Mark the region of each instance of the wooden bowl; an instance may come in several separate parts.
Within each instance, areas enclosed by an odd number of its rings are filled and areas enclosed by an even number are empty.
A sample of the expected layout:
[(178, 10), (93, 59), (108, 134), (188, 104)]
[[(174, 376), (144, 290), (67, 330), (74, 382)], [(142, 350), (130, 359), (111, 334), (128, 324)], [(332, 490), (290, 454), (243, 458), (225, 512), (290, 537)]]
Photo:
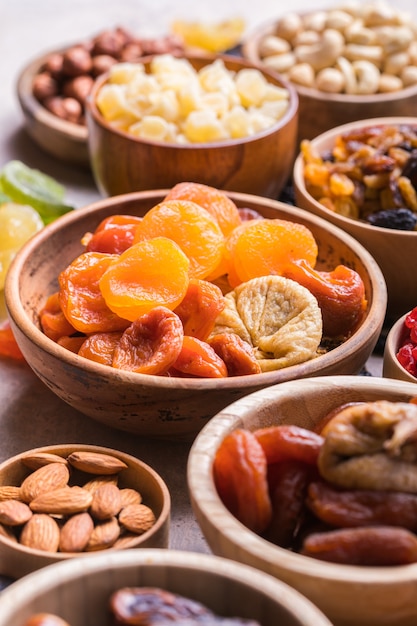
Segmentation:
[(197, 437), (190, 451), (188, 466), (188, 482), (192, 504), (196, 518), (211, 549), (215, 554), (250, 565), (270, 574), (289, 584), (308, 598), (323, 611), (335, 626), (374, 626), (378, 624), (386, 626), (413, 626), (417, 619), (417, 607), (415, 601), (415, 590), (417, 582), (417, 564), (393, 567), (365, 567), (341, 565), (317, 560), (276, 546), (247, 529), (222, 504), (213, 481), (213, 462), (217, 449), (226, 435), (237, 428), (255, 429), (280, 424), (293, 424), (312, 429), (318, 421), (333, 409), (347, 402), (379, 400), (407, 401), (416, 395), (416, 385), (387, 379), (356, 376), (330, 376), (287, 382), (262, 390), (239, 400), (216, 415)]
[(25, 577), (2, 592), (0, 598), (0, 626), (24, 626), (26, 620), (35, 613), (46, 612), (58, 615), (72, 626), (101, 626), (108, 623), (108, 603), (111, 594), (121, 588), (143, 586), (160, 588), (183, 596), (201, 603), (219, 615), (257, 620), (264, 626), (331, 626), (323, 614), (299, 593), (285, 584), (252, 568), (215, 556), (188, 552), (145, 549), (140, 551), (131, 550), (109, 554), (97, 554), (86, 560), (75, 560), (53, 565)]
[[(52, 53), (51, 51), (36, 58), (23, 68), (17, 79), (17, 97), (24, 116), (26, 129), (31, 138), (45, 151), (55, 157), (66, 162), (88, 168), (90, 164), (87, 141), (87, 129), (86, 125), (80, 125), (61, 119), (47, 110), (33, 95), (33, 80)], [(60, 53), (65, 50), (52, 51)]]
[(310, 228), (318, 244), (318, 269), (332, 269), (342, 262), (358, 271), (364, 282), (368, 304), (367, 314), (358, 330), (346, 341), (331, 351), (307, 362), (283, 369), (260, 374), (218, 379), (162, 377), (121, 371), (80, 357), (49, 339), (40, 331), (38, 316), (47, 296), (58, 289), (57, 276), (83, 250), (80, 241), (85, 232), (92, 231), (104, 217), (117, 213), (142, 215), (164, 198), (168, 189), (148, 192), (139, 192), (106, 199), (67, 214), (41, 231), (17, 255), (8, 273), (5, 295), (11, 323), (18, 343), (27, 361), (37, 375), (56, 395), (81, 412), (112, 427), (138, 434), (159, 437), (192, 438), (213, 415), (236, 399), (253, 391), (281, 381), (323, 374), (354, 374), (359, 372), (372, 352), (382, 328), (386, 304), (386, 290), (382, 275), (374, 260), (365, 249), (347, 234), (309, 213), (273, 200), (235, 193), (229, 194), (238, 206), (251, 208), (270, 218), (281, 218), (302, 223)]
[[(22, 463), (22, 457), (39, 453), (46, 453), (58, 455), (65, 458), (75, 451), (91, 452), (110, 455), (124, 462), (128, 467), (120, 472), (118, 476), (118, 484), (120, 488), (130, 487), (140, 492), (142, 496), (142, 502), (151, 508), (154, 513), (156, 520), (153, 526), (141, 535), (133, 538), (125, 544), (125, 548), (168, 548), (169, 540), (170, 515), (171, 505), (170, 494), (164, 481), (155, 470), (139, 459), (123, 452), (98, 446), (82, 444), (56, 444), (26, 451), (3, 461), (0, 465), (0, 486), (20, 486), (23, 479), (32, 472)], [(31, 548), (9, 539), (0, 533), (0, 557), (3, 575), (16, 579), (36, 570), (57, 562), (67, 561), (76, 558), (85, 562), (92, 556), (93, 552), (54, 552)], [(73, 482), (82, 485), (95, 476), (83, 473), (78, 476), (81, 482)], [(116, 548), (108, 548), (106, 550), (115, 552)]]
[[(415, 279), (414, 262), (417, 243), (417, 231), (405, 231), (378, 227), (336, 213), (327, 209), (310, 195), (305, 186), (303, 156), (299, 154), (294, 164), (293, 181), (297, 206), (325, 219), (351, 235), (361, 243), (372, 255), (380, 267), (385, 279), (388, 293), (387, 318), (391, 322), (415, 306), (417, 299), (417, 283)], [(319, 154), (324, 154), (333, 148), (336, 137), (345, 132), (361, 127), (378, 124), (384, 125), (407, 124), (417, 124), (417, 117), (387, 117), (362, 120), (336, 127), (319, 136), (312, 140), (312, 145)]]
[[(334, 94), (292, 83), (297, 91), (299, 100), (298, 145), (302, 139), (311, 139), (337, 126), (358, 120), (376, 117), (399, 116), (414, 116), (417, 105), (417, 85), (410, 86), (395, 92), (366, 95)], [(261, 26), (247, 37), (242, 46), (243, 56), (252, 62), (265, 65), (260, 54), (260, 46), (265, 37), (275, 33), (279, 20)]]
[(401, 365), (396, 356), (398, 351), (402, 344), (406, 334), (406, 330), (404, 325), (408, 312), (395, 322), (388, 332), (384, 348), (383, 363), (383, 376), (389, 378), (401, 380), (417, 384), (417, 379)]
[[(96, 183), (103, 195), (115, 195), (144, 190), (168, 188), (182, 181), (200, 182), (221, 189), (277, 198), (290, 177), (296, 150), (296, 143), (298, 112), (298, 99), (294, 88), (285, 81), (264, 69), (258, 67), (269, 83), (289, 90), (289, 108), (282, 118), (269, 129), (247, 138), (218, 142), (181, 145), (169, 143), (147, 141), (117, 130), (104, 120), (95, 103), (97, 92), (107, 80), (107, 74), (98, 78), (87, 101), (86, 113), (88, 130), (88, 140), (92, 168)], [(213, 63), (215, 59), (222, 59), (229, 70), (236, 71), (257, 66), (239, 58), (225, 55), (186, 56), (196, 70)], [(145, 67), (149, 67), (149, 61), (143, 60)]]

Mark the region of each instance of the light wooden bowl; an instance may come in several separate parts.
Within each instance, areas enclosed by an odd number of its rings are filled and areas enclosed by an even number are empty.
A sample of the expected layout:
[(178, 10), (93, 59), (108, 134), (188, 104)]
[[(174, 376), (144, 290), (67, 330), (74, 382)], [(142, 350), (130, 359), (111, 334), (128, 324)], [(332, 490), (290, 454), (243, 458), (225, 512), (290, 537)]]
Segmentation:
[(289, 584), (308, 598), (323, 611), (335, 626), (413, 626), (417, 619), (415, 592), (417, 581), (417, 564), (393, 567), (364, 567), (340, 565), (317, 560), (280, 548), (257, 535), (242, 525), (222, 504), (213, 481), (213, 461), (219, 445), (226, 435), (237, 428), (255, 429), (278, 424), (293, 424), (312, 429), (318, 421), (332, 410), (347, 402), (379, 400), (406, 401), (416, 396), (416, 385), (387, 379), (356, 376), (333, 376), (286, 382), (260, 391), (239, 400), (216, 415), (197, 437), (190, 451), (188, 466), (188, 482), (192, 504), (197, 520), (212, 551), (216, 554), (250, 565), (270, 574)]
[(401, 380), (417, 384), (417, 378), (410, 373), (401, 365), (396, 356), (397, 353), (402, 344), (406, 334), (404, 323), (407, 316), (407, 312), (395, 322), (388, 332), (384, 348), (383, 361), (383, 376), (389, 378)]
[[(98, 446), (82, 444), (64, 444), (46, 446), (26, 451), (4, 461), (0, 465), (0, 486), (20, 485), (23, 480), (30, 472), (22, 463), (22, 457), (38, 452), (55, 454), (65, 458), (75, 451), (85, 451), (112, 455), (126, 463), (128, 467), (120, 472), (118, 483), (120, 488), (129, 487), (135, 489), (141, 493), (144, 504), (148, 505), (153, 511), (157, 520), (149, 530), (133, 539), (127, 544), (125, 548), (168, 548), (169, 536), (171, 503), (170, 494), (164, 481), (155, 470), (139, 459), (123, 452)], [(54, 563), (71, 560), (76, 558), (84, 562), (92, 557), (92, 552), (63, 553), (59, 552), (54, 553), (27, 547), (11, 540), (0, 534), (0, 560), (2, 564), (2, 574), (16, 579), (29, 573)], [(115, 552), (120, 550), (108, 548), (106, 552), (111, 550)], [(85, 567), (84, 563), (81, 568)]]
[(361, 370), (374, 348), (383, 324), (386, 304), (386, 288), (381, 272), (370, 254), (353, 239), (327, 222), (299, 209), (269, 199), (234, 193), (229, 194), (238, 206), (251, 208), (270, 218), (281, 218), (302, 223), (310, 228), (318, 244), (318, 269), (333, 269), (341, 262), (358, 271), (364, 283), (369, 308), (360, 327), (349, 339), (331, 351), (307, 362), (283, 369), (260, 374), (218, 379), (176, 378), (133, 373), (119, 370), (82, 358), (47, 338), (40, 330), (38, 316), (47, 296), (58, 289), (57, 276), (83, 250), (80, 241), (85, 232), (92, 231), (104, 217), (118, 213), (142, 215), (164, 198), (168, 189), (149, 192), (140, 192), (102, 200), (82, 209), (69, 213), (42, 230), (17, 255), (8, 273), (5, 294), (12, 327), (19, 345), (27, 361), (37, 375), (56, 395), (81, 412), (112, 427), (138, 434), (159, 437), (192, 438), (214, 414), (241, 396), (278, 382), (324, 374), (356, 374)]
[[(380, 267), (386, 282), (388, 294), (387, 315), (388, 321), (392, 321), (415, 306), (417, 299), (417, 284), (414, 267), (417, 243), (417, 231), (404, 231), (379, 227), (332, 212), (315, 200), (307, 191), (304, 180), (304, 171), (303, 156), (299, 154), (294, 164), (293, 181), (297, 206), (325, 219), (351, 235), (356, 239), (370, 252)], [(359, 127), (378, 124), (393, 125), (402, 123), (407, 124), (417, 124), (417, 117), (385, 117), (356, 121), (332, 129), (312, 140), (312, 145), (319, 154), (324, 154), (333, 148), (336, 137), (343, 133)]]
[(160, 588), (200, 602), (219, 615), (257, 620), (264, 626), (331, 626), (323, 614), (299, 593), (283, 583), (252, 568), (210, 555), (178, 551), (148, 550), (96, 554), (86, 561), (76, 560), (54, 565), (32, 574), (15, 583), (0, 594), (0, 626), (22, 626), (33, 613), (46, 612), (58, 615), (72, 626), (101, 626), (108, 623), (108, 603), (111, 594), (123, 587), (147, 586)]
[[(59, 159), (69, 163), (79, 165), (85, 168), (89, 168), (90, 164), (87, 141), (87, 129), (86, 125), (80, 125), (61, 119), (47, 110), (33, 95), (33, 80), (52, 53), (48, 52), (36, 58), (22, 69), (17, 79), (17, 97), (24, 116), (26, 129), (30, 137), (46, 152)], [(53, 52), (64, 52), (63, 48)]]
[[(146, 141), (115, 129), (110, 126), (99, 112), (95, 103), (97, 92), (107, 79), (106, 74), (97, 79), (87, 102), (86, 112), (88, 131), (88, 139), (92, 170), (98, 187), (104, 195), (114, 195), (137, 191), (172, 187), (177, 183), (188, 180), (207, 184), (216, 188), (277, 198), (290, 177), (295, 156), (298, 114), (298, 97), (293, 87), (285, 81), (264, 69), (258, 67), (268, 81), (289, 91), (289, 108), (282, 118), (270, 128), (253, 136), (229, 141), (183, 145)], [(185, 56), (197, 71), (217, 59), (222, 59), (229, 70), (236, 71), (255, 65), (238, 57), (223, 55), (206, 55), (202, 56)], [(150, 62), (144, 59), (145, 68)]]
[[(376, 117), (399, 116), (410, 116), (415, 114), (417, 103), (417, 85), (410, 86), (397, 92), (362, 95), (338, 94), (326, 93), (314, 88), (309, 88), (293, 83), (298, 94), (299, 102), (298, 145), (302, 139), (311, 139), (337, 126), (358, 120)], [(260, 52), (260, 45), (264, 38), (275, 33), (279, 20), (261, 26), (247, 37), (242, 46), (243, 56), (253, 63), (263, 64)]]

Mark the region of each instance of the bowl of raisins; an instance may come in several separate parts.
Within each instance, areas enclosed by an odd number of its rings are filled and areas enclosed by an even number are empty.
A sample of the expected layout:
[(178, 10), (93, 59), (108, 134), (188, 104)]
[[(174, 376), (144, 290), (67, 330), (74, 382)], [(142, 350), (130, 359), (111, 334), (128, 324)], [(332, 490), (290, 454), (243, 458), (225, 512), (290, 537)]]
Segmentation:
[(139, 551), (129, 550), (107, 554), (96, 554), (86, 561), (70, 561), (52, 565), (19, 580), (3, 591), (0, 600), (0, 626), (33, 626), (121, 626), (125, 624), (178, 624), (182, 626), (202, 623), (214, 626), (332, 626), (327, 618), (309, 601), (288, 585), (250, 567), (208, 554), (153, 549)]
[(294, 88), (283, 79), (239, 57), (230, 55), (212, 55), (207, 53), (196, 56), (168, 54), (153, 55), (135, 64), (116, 64), (96, 80), (86, 102), (86, 116), (91, 167), (98, 187), (105, 196), (152, 189), (168, 188), (182, 181), (200, 182), (222, 189), (277, 198), (289, 179), (296, 154), (296, 141), (298, 118), (298, 98)]
[(388, 332), (384, 348), (383, 363), (383, 375), (387, 377), (417, 383), (417, 308), (415, 308), (405, 314), (395, 322)]
[(336, 626), (373, 626), (380, 623), (392, 626), (411, 626), (417, 617), (413, 591), (417, 578), (417, 540), (415, 518), (412, 512), (417, 496), (416, 444), (417, 414), (417, 386), (408, 382), (375, 377), (349, 376), (331, 376), (285, 382), (254, 393), (237, 401), (215, 416), (202, 430), (193, 443), (188, 460), (188, 486), (196, 518), (213, 553), (256, 567), (291, 585), (312, 601)]
[(293, 178), (297, 205), (329, 221), (354, 237), (365, 246), (375, 259), (383, 272), (388, 292), (387, 321), (392, 323), (414, 306), (417, 299), (417, 286), (413, 267), (417, 238), (417, 117), (387, 117), (361, 120), (336, 127), (310, 140), (304, 140), (294, 166)]
[(4, 291), (11, 325), (17, 342), (28, 364), (47, 387), (71, 407), (111, 427), (144, 436), (191, 440), (212, 416), (242, 395), (284, 380), (329, 374), (359, 374), (379, 339), (385, 314), (386, 290), (382, 274), (374, 259), (356, 240), (322, 219), (282, 202), (247, 194), (229, 193), (201, 184), (187, 182), (169, 189), (113, 196), (67, 214), (44, 229), (18, 252), (9, 270)]

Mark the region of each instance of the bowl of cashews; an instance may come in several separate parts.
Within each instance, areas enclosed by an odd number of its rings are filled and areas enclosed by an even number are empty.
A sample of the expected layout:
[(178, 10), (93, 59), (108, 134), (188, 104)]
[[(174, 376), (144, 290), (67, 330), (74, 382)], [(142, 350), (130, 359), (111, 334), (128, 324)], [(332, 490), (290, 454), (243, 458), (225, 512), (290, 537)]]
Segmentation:
[(242, 58), (225, 55), (177, 56), (172, 53), (143, 58), (142, 63), (113, 65), (110, 71), (97, 80), (87, 100), (86, 111), (90, 160), (96, 183), (104, 195), (112, 195), (152, 189), (168, 188), (185, 179), (207, 184), (217, 188), (277, 198), (291, 174), (292, 163), (295, 157), (298, 115), (298, 98), (295, 89), (286, 81)]
[(360, 119), (377, 117), (414, 115), (417, 104), (417, 24), (409, 14), (388, 3), (371, 1), (363, 3), (358, 2), (344, 3), (306, 13), (287, 12), (274, 22), (263, 25), (256, 31), (248, 35), (243, 45), (243, 55), (253, 62), (261, 63), (267, 68), (286, 78), (295, 86), (299, 97), (299, 125), (298, 140), (310, 139), (336, 126)]

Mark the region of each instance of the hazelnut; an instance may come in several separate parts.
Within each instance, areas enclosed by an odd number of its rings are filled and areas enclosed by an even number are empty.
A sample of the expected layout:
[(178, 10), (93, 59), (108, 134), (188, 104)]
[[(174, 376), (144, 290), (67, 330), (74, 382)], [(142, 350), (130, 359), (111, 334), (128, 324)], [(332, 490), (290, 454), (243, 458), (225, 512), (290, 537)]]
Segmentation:
[(101, 54), (102, 55), (97, 55), (92, 58), (92, 73), (94, 76), (98, 76), (108, 71), (112, 65), (116, 63), (117, 61), (115, 58), (109, 55)]
[(93, 56), (101, 54), (106, 54), (118, 58), (122, 49), (126, 42), (125, 37), (121, 31), (104, 31), (95, 38), (93, 42), (92, 53)]
[(143, 55), (143, 48), (139, 42), (133, 42), (126, 45), (121, 52), (120, 57), (120, 61), (127, 62), (133, 62), (140, 59)]
[(92, 77), (88, 75), (83, 75), (72, 78), (66, 82), (63, 87), (63, 94), (68, 97), (74, 98), (83, 105), (92, 88), (94, 81)]
[(41, 72), (34, 77), (33, 84), (33, 93), (35, 97), (41, 102), (47, 98), (57, 95), (59, 91), (59, 87), (57, 82), (49, 73), (45, 72)]
[(44, 70), (50, 74), (55, 78), (59, 78), (62, 72), (63, 62), (63, 54), (59, 53), (52, 53), (45, 62), (44, 66)]
[(64, 53), (63, 58), (63, 66), (62, 70), (65, 75), (70, 76), (78, 76), (83, 74), (87, 74), (91, 71), (92, 63), (91, 55), (85, 47), (81, 46), (73, 46)]
[(50, 98), (47, 98), (44, 103), (45, 107), (53, 114), (62, 119), (75, 123), (79, 123), (82, 115), (82, 105), (74, 98), (54, 96)]

